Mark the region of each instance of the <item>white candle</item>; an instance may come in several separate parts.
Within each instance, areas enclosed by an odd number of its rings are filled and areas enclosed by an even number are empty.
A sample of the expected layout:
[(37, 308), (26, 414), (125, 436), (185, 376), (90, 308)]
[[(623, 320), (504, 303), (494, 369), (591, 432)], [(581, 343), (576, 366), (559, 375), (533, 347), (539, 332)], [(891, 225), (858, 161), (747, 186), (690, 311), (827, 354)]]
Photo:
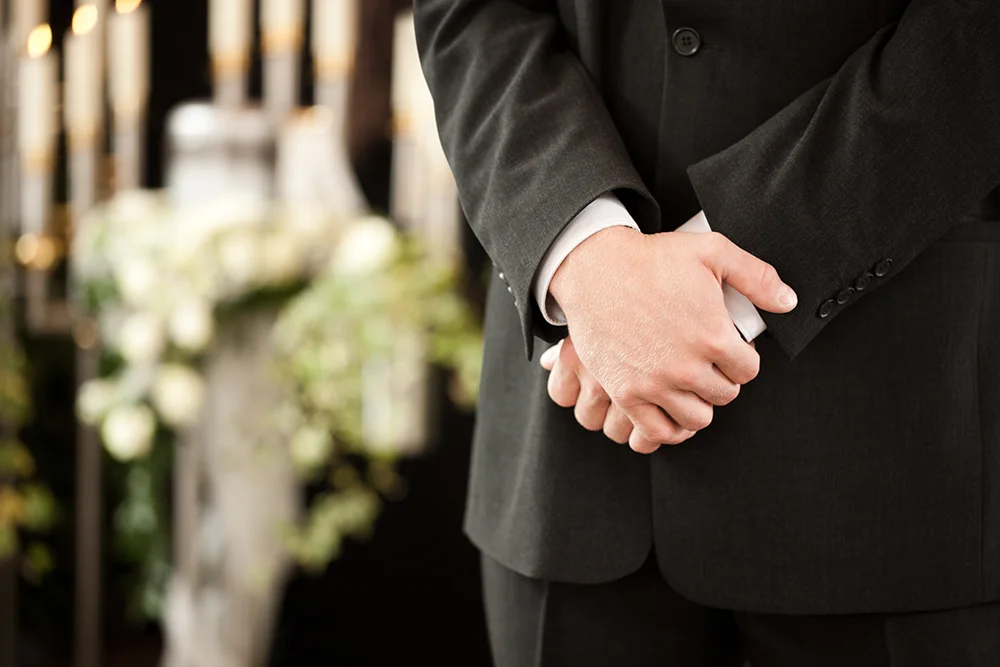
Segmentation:
[(312, 44), (317, 73), (321, 78), (332, 78), (346, 76), (352, 68), (356, 40), (358, 0), (313, 0), (312, 31)]
[(122, 119), (134, 120), (142, 115), (145, 110), (149, 92), (150, 71), (149, 16), (147, 8), (140, 6), (142, 0), (117, 0), (115, 13), (108, 18), (108, 56), (111, 100), (115, 115)]
[(302, 35), (304, 19), (304, 0), (263, 0), (261, 8), (261, 25), (263, 48), (266, 53), (294, 51), (300, 46)]
[(23, 48), (31, 31), (48, 21), (48, 2), (41, 0), (12, 0), (12, 23), (16, 48), (19, 50)]
[(248, 68), (252, 45), (253, 7), (251, 0), (211, 0), (209, 4), (209, 46), (216, 74), (226, 74), (242, 71)]
[(397, 138), (411, 136), (414, 130), (414, 119), (416, 96), (416, 85), (421, 81), (415, 81), (415, 76), (421, 76), (412, 13), (403, 13), (396, 18), (394, 30), (391, 100), (394, 122), (394, 133)]
[(97, 30), (98, 8), (91, 4), (83, 4), (74, 14), (72, 31), (64, 38), (65, 93), (64, 106), (64, 118), (71, 145), (92, 142), (100, 131), (102, 108), (102, 96), (99, 34)]
[(22, 58), (19, 64), (18, 145), (23, 167), (31, 172), (46, 167), (51, 159), (57, 134), (57, 61), (55, 55), (50, 52), (52, 40), (51, 30), (47, 24), (32, 31), (28, 39), (28, 56)]

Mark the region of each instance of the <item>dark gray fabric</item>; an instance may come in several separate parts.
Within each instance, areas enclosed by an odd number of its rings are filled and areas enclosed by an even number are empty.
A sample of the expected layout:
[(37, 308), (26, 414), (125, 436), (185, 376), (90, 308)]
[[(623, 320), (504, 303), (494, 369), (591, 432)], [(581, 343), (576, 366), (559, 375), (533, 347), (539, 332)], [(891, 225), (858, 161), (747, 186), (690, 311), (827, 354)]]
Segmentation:
[(991, 604), (937, 612), (891, 615), (805, 616), (778, 616), (743, 613), (736, 614), (743, 651), (753, 667), (994, 667), (1000, 663), (1000, 604)]
[(699, 606), (673, 592), (660, 576), (652, 559), (635, 573), (615, 582), (592, 585), (569, 584), (526, 578), (484, 555), (482, 562), (484, 596), (492, 653), (496, 667), (742, 667), (735, 621), (730, 613)]
[[(755, 3), (695, 0), (416, 0), (417, 35), (424, 69), (434, 95), (441, 134), (471, 224), (497, 266), (487, 305), (484, 373), (465, 527), (475, 544), (510, 568), (532, 577), (575, 582), (612, 581), (638, 569), (655, 543), (661, 569), (678, 592), (704, 605), (762, 612), (811, 614), (910, 611), (958, 607), (1000, 599), (1000, 286), (997, 273), (1000, 165), (1000, 3), (993, 0), (764, 0)], [(545, 326), (527, 289), (542, 256), (566, 223), (598, 194), (614, 189), (647, 233), (674, 229), (703, 207), (712, 226), (776, 267), (801, 296), (793, 314), (765, 317), (770, 330), (758, 343), (761, 374), (691, 442), (644, 458), (584, 430), (546, 397), (546, 373), (523, 354), (533, 335), (552, 342), (566, 331)], [(824, 319), (816, 316), (821, 304), (887, 258), (891, 269)], [(687, 58), (672, 50), (670, 35), (681, 26), (699, 31), (702, 48)]]
[(798, 616), (734, 612), (704, 607), (690, 601), (668, 587), (651, 561), (631, 575), (607, 584), (571, 584), (527, 578), (484, 555), (482, 559), (483, 584), (491, 646), (496, 667), (645, 667), (958, 667), (996, 667), (1000, 662), (1000, 602), (946, 611), (906, 614), (824, 615)]

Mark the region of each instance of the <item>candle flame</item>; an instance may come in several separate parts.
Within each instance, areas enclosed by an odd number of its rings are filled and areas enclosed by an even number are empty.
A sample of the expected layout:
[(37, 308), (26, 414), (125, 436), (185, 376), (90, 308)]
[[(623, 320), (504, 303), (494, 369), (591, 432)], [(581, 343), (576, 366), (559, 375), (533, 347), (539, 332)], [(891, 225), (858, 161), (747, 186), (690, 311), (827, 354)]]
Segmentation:
[(127, 14), (137, 9), (143, 0), (116, 0), (116, 12), (120, 14)]
[(46, 54), (51, 47), (53, 38), (51, 28), (48, 24), (42, 24), (33, 29), (29, 35), (27, 42), (27, 49), (28, 55), (32, 58), (40, 57)]
[(72, 20), (72, 32), (76, 35), (84, 35), (90, 32), (96, 27), (98, 20), (98, 10), (95, 4), (84, 4), (79, 7), (74, 14)]

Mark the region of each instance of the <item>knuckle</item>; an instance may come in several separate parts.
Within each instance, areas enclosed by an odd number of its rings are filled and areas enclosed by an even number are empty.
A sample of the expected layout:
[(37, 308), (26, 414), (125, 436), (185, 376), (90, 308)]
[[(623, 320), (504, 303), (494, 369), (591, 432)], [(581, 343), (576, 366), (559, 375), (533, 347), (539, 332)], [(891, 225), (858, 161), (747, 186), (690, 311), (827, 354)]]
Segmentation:
[(745, 371), (745, 379), (744, 384), (756, 379), (760, 371), (760, 359), (759, 354), (755, 354), (747, 360)]
[(711, 231), (704, 234), (704, 238), (709, 250), (712, 252), (721, 252), (725, 247), (729, 240), (722, 234), (716, 231)]
[(714, 412), (711, 407), (704, 409), (693, 410), (686, 417), (681, 425), (686, 429), (692, 431), (699, 431), (708, 427), (712, 422), (714, 416)]
[(643, 440), (658, 444), (663, 443), (668, 441), (676, 435), (675, 429), (667, 427), (659, 427), (646, 430), (640, 430), (641, 440)]
[(780, 280), (776, 269), (772, 265), (765, 262), (762, 262), (760, 281), (762, 285), (767, 286), (775, 285), (780, 282)]
[(644, 438), (637, 439), (634, 439), (629, 441), (630, 448), (637, 453), (644, 454), (651, 454), (659, 448), (660, 444), (658, 441), (655, 441)]
[(730, 346), (730, 337), (727, 330), (720, 329), (706, 336), (705, 343), (706, 350), (712, 358), (719, 358), (726, 355)]
[(672, 378), (674, 383), (679, 387), (686, 389), (692, 387), (696, 383), (698, 375), (697, 369), (689, 364), (684, 364), (679, 366), (673, 371)]
[(735, 384), (718, 387), (718, 398), (719, 402), (718, 405), (727, 405), (736, 400), (740, 393), (741, 389), (741, 385), (733, 383)]
[(625, 444), (629, 439), (630, 433), (625, 433), (612, 428), (604, 429), (605, 436), (617, 444)]

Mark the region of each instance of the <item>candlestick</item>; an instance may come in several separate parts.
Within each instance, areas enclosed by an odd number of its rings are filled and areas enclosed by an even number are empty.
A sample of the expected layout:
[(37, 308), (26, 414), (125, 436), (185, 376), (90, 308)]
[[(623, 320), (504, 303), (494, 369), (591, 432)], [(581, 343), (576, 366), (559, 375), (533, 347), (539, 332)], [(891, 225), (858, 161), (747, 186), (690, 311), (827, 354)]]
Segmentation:
[(275, 118), (283, 118), (297, 106), (300, 81), (299, 50), (301, 46), (304, 20), (304, 0), (264, 0), (261, 9), (262, 46), (264, 54), (263, 71), (264, 104)]
[(358, 0), (313, 0), (312, 31), (312, 47), (317, 79), (327, 80), (347, 77), (352, 72), (356, 40)]
[(48, 2), (41, 0), (13, 0), (11, 4), (11, 18), (12, 46), (15, 51), (21, 51), (26, 45), (29, 35), (38, 26), (48, 22)]
[(346, 143), (350, 80), (353, 71), (356, 39), (358, 0), (313, 0), (312, 39), (315, 80), (315, 92), (316, 104), (332, 110), (336, 125), (334, 135), (339, 145), (338, 150), (347, 151)]
[(18, 146), (23, 172), (39, 172), (49, 168), (57, 134), (56, 109), (56, 95), (57, 65), (55, 57), (50, 51), (52, 40), (51, 30), (47, 24), (34, 29), (28, 39), (28, 55), (19, 62)]
[(142, 0), (116, 0), (116, 13), (108, 18), (108, 60), (110, 68), (110, 88), (114, 120), (115, 189), (122, 190), (140, 187), (142, 182), (143, 160), (143, 127), (149, 90), (149, 16), (147, 8), (140, 6)]
[(419, 161), (420, 151), (417, 139), (415, 115), (414, 68), (419, 68), (412, 13), (405, 13), (396, 18), (394, 30), (391, 100), (394, 138), (390, 206), (393, 218), (406, 230), (415, 233), (424, 213), (421, 181), (424, 175)]
[(304, 20), (304, 0), (263, 0), (261, 7), (261, 20), (262, 46), (265, 54), (276, 51), (295, 51), (301, 46)]
[(57, 60), (51, 51), (52, 35), (49, 25), (41, 25), (32, 30), (27, 41), (27, 55), (19, 63), (18, 99), (18, 145), (20, 160), (20, 221), (23, 234), (18, 243), (18, 254), (23, 263), (34, 270), (27, 271), (25, 287), (27, 325), (32, 331), (45, 329), (48, 312), (48, 279), (47, 272), (52, 260), (52, 239), (45, 235), (52, 204), (52, 159), (56, 137)]
[(64, 38), (65, 93), (64, 102), (64, 118), (71, 150), (95, 143), (101, 125), (102, 107), (102, 95), (99, 42), (97, 33), (98, 11), (95, 5), (84, 4), (74, 14), (72, 30)]
[(141, 0), (117, 0), (115, 13), (108, 17), (108, 59), (110, 70), (110, 90), (113, 109), (117, 117), (138, 117), (144, 112), (148, 98), (150, 57), (149, 48), (149, 16), (147, 8), (141, 6)]
[(252, 45), (252, 24), (253, 6), (251, 0), (212, 0), (209, 4), (209, 47), (212, 59), (215, 96), (218, 103), (232, 107), (245, 105), (247, 97), (247, 73), (249, 69)]

